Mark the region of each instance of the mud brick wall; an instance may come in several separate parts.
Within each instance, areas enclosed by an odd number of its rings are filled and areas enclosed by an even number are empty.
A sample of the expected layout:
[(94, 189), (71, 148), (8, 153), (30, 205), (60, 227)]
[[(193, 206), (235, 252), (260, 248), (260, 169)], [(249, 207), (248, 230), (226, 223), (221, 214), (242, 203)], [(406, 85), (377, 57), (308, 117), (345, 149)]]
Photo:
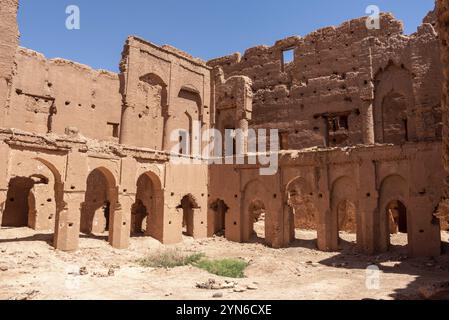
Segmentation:
[[(389, 14), (382, 14), (379, 30), (367, 30), (365, 17), (349, 21), (337, 27), (329, 27), (318, 30), (304, 37), (292, 37), (276, 42), (274, 46), (260, 46), (248, 49), (242, 57), (239, 53), (209, 61), (209, 66), (222, 68), (226, 78), (238, 75), (248, 76), (253, 82), (254, 101), (251, 128), (278, 128), (285, 132), (288, 148), (299, 149), (311, 147), (344, 146), (364, 143), (364, 118), (361, 114), (365, 104), (372, 104), (375, 136), (376, 142), (399, 143), (409, 141), (438, 139), (441, 135), (441, 115), (438, 81), (441, 77), (437, 35), (431, 23), (427, 22), (420, 27), (418, 32), (410, 36), (404, 36), (402, 23)], [(290, 62), (284, 61), (284, 52), (294, 49), (294, 60)], [(397, 108), (402, 108), (403, 113), (395, 119), (391, 115)], [(394, 84), (398, 81), (404, 81), (409, 85), (398, 87)], [(398, 94), (387, 98), (392, 91)], [(414, 97), (407, 100), (409, 93)], [(431, 20), (430, 14), (425, 21)]]
[[(1, 32), (0, 43), (0, 107), (4, 106), (6, 102), (12, 74), (14, 61), (14, 58), (18, 44), (19, 33), (16, 18), (18, 6), (18, 0), (0, 0), (0, 28)], [(0, 125), (3, 125), (4, 117), (3, 109), (0, 113)]]

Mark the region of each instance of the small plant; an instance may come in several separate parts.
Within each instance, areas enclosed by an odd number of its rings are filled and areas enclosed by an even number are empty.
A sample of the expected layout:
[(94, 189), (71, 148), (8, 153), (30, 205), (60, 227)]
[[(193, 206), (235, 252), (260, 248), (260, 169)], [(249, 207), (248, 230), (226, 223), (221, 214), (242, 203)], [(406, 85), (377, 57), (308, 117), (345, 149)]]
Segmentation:
[(136, 260), (140, 265), (144, 267), (159, 268), (173, 268), (181, 266), (191, 265), (199, 261), (204, 258), (204, 254), (200, 253), (196, 253), (188, 256), (184, 255), (176, 250), (170, 250), (168, 251), (159, 252), (149, 256), (142, 259)]
[(194, 266), (207, 271), (213, 274), (224, 277), (235, 278), (244, 278), (244, 271), (248, 265), (248, 263), (240, 259), (224, 259), (216, 260), (200, 259), (198, 262), (194, 263)]
[(244, 271), (248, 265), (248, 263), (240, 259), (229, 259), (211, 260), (207, 259), (203, 253), (197, 253), (189, 255), (185, 255), (176, 250), (167, 250), (158, 252), (142, 259), (137, 260), (137, 263), (144, 267), (157, 268), (166, 268), (168, 269), (177, 267), (190, 265), (207, 271), (212, 274), (225, 277), (234, 278), (244, 278)]

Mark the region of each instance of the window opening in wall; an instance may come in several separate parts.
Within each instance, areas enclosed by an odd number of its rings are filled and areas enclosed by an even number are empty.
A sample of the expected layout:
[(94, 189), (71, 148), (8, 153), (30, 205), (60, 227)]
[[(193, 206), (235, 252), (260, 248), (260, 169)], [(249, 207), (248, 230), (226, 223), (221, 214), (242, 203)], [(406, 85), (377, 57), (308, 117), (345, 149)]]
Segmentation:
[(292, 63), (294, 60), (294, 54), (295, 48), (291, 48), (289, 49), (283, 50), (282, 55), (282, 70), (284, 73), (285, 69), (285, 66), (290, 63)]
[(344, 144), (349, 138), (349, 117), (350, 113), (344, 113), (340, 114), (327, 114), (322, 116), (326, 119), (327, 123), (327, 131), (328, 135), (327, 139), (329, 148), (331, 147)]
[(119, 124), (117, 123), (108, 122), (107, 124), (112, 128), (112, 137), (117, 138), (119, 138)]

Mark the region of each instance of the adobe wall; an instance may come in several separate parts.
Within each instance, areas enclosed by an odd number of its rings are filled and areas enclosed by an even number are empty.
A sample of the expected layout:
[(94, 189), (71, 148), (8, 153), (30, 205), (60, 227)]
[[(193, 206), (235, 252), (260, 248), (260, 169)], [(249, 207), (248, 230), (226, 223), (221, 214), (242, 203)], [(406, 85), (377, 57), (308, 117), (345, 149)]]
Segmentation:
[(448, 121), (449, 121), (448, 115), (449, 109), (449, 52), (449, 32), (448, 28), (449, 18), (449, 2), (446, 0), (438, 0), (437, 2), (438, 30), (441, 43), (441, 57), (443, 65), (444, 75), (445, 76), (442, 101), (444, 113), (444, 139), (443, 139), (446, 151), (443, 156), (444, 156), (444, 163), (447, 171), (449, 172), (449, 153), (447, 152), (449, 145), (448, 136), (449, 125)]
[[(279, 41), (273, 46), (261, 46), (248, 49), (242, 57), (239, 53), (209, 61), (208, 66), (223, 68), (225, 79), (234, 76), (246, 76), (251, 79), (254, 96), (253, 112), (249, 127), (260, 128), (280, 128), (286, 138), (284, 149), (299, 149), (318, 146), (342, 146), (376, 142), (400, 143), (404, 140), (415, 141), (440, 139), (441, 134), (440, 86), (441, 72), (437, 36), (431, 24), (423, 24), (415, 34), (406, 37), (402, 33), (402, 24), (389, 14), (382, 14), (380, 30), (368, 30), (365, 24), (366, 18), (351, 20), (339, 26), (320, 29), (302, 38), (292, 37)], [(403, 111), (398, 116), (387, 114), (399, 96), (403, 98), (402, 105)], [(283, 51), (294, 48), (294, 62), (284, 64)], [(406, 120), (408, 132), (397, 132)], [(386, 114), (384, 118), (380, 110), (383, 103)], [(398, 96), (388, 96), (392, 89)], [(384, 128), (386, 139), (383, 132), (380, 127)]]
[[(93, 139), (112, 141), (118, 141), (118, 137), (121, 114), (121, 100), (119, 75), (110, 72), (94, 70), (84, 65), (61, 59), (46, 59), (42, 54), (23, 48), (18, 48), (15, 58), (15, 74), (13, 78), (9, 101), (6, 106), (5, 125), (7, 127), (38, 134), (54, 133), (60, 135), (75, 131), (83, 136)], [(114, 137), (114, 126), (117, 126)]]
[[(13, 70), (14, 57), (18, 44), (19, 31), (16, 19), (18, 6), (18, 0), (0, 0), (0, 28), (2, 31), (2, 36), (0, 40), (0, 106), (3, 107), (6, 103)], [(4, 116), (3, 109), (0, 113), (0, 126), (3, 126)]]
[[(248, 227), (249, 207), (252, 201), (258, 200), (264, 203), (266, 211), (266, 223), (265, 239), (268, 244), (276, 248), (289, 246), (294, 240), (295, 217), (300, 216), (313, 217), (318, 236), (317, 241), (317, 248), (321, 250), (339, 250), (338, 231), (342, 229), (341, 221), (350, 218), (357, 237), (357, 245), (362, 252), (370, 254), (388, 251), (390, 234), (387, 207), (393, 201), (400, 201), (406, 208), (408, 231), (409, 252), (411, 256), (439, 256), (441, 243), (439, 222), (433, 216), (442, 194), (443, 182), (440, 177), (445, 173), (440, 161), (441, 147), (440, 142), (411, 144), (402, 147), (396, 146), (379, 146), (352, 148), (345, 150), (324, 150), (316, 152), (306, 151), (286, 152), (282, 155), (279, 173), (274, 176), (260, 176), (258, 166), (212, 166), (210, 170), (210, 205), (218, 199), (223, 200), (229, 209), (226, 215), (226, 238), (233, 241), (248, 242), (252, 226)], [(347, 202), (354, 208), (351, 212), (340, 206)], [(347, 214), (354, 214), (354, 217), (340, 217), (343, 212)], [(209, 236), (214, 231), (209, 228)]]
[[(124, 96), (121, 135), (120, 143), (130, 145), (168, 151), (179, 141), (170, 142), (170, 134), (175, 130), (180, 129), (191, 133), (195, 121), (199, 122), (200, 129), (208, 129), (210, 121), (211, 93), (210, 88), (210, 69), (205, 63), (169, 46), (159, 47), (136, 37), (129, 37), (124, 48), (122, 61), (120, 65), (124, 84), (123, 90)], [(200, 138), (191, 136), (192, 141)]]
[[(142, 231), (165, 244), (178, 243), (187, 235), (197, 239), (210, 236), (224, 226), (226, 239), (247, 243), (252, 237), (255, 210), (266, 212), (265, 241), (274, 248), (286, 247), (294, 240), (295, 225), (317, 229), (319, 250), (338, 250), (338, 230), (348, 230), (356, 233), (358, 247), (367, 254), (389, 250), (389, 236), (387, 208), (392, 201), (400, 201), (407, 209), (409, 248), (411, 256), (434, 256), (440, 253), (440, 227), (433, 214), (442, 195), (444, 170), (441, 164), (441, 140), (442, 117), (440, 93), (443, 76), (435, 20), (438, 13), (443, 26), (446, 7), (428, 15), (415, 35), (403, 36), (401, 23), (388, 14), (381, 15), (381, 30), (367, 31), (364, 18), (352, 20), (339, 26), (321, 29), (303, 38), (293, 37), (279, 41), (273, 46), (249, 48), (242, 57), (237, 54), (204, 62), (169, 46), (160, 47), (133, 36), (125, 42), (119, 74), (98, 70), (64, 59), (48, 59), (34, 51), (17, 47), (16, 1), (1, 0), (0, 25), (5, 32), (0, 43), (0, 194), (0, 221), (13, 225), (27, 224), (37, 230), (55, 230), (54, 247), (68, 251), (77, 250), (80, 232), (102, 233), (109, 226), (109, 241), (114, 248), (127, 248), (133, 231)], [(170, 135), (176, 128), (185, 132), (190, 144), (202, 145), (194, 127), (197, 123), (200, 131), (212, 127), (222, 132), (226, 129), (281, 128), (282, 149), (299, 150), (280, 153), (280, 168), (275, 176), (261, 176), (257, 165), (172, 164), (168, 151), (180, 141), (170, 141)], [(294, 48), (294, 62), (283, 62), (283, 51)], [(195, 149), (183, 151), (185, 159), (195, 155)], [(446, 44), (442, 29), (443, 63)], [(217, 215), (216, 209), (225, 210), (224, 217)], [(23, 212), (22, 216), (13, 216), (10, 212)]]
[[(438, 30), (441, 46), (441, 59), (443, 66), (443, 70), (445, 78), (443, 83), (442, 94), (443, 124), (443, 161), (446, 172), (446, 176), (449, 171), (449, 118), (448, 114), (449, 110), (449, 49), (448, 45), (449, 41), (449, 32), (448, 28), (449, 20), (449, 1), (445, 0), (436, 0), (435, 19), (435, 24)], [(439, 211), (437, 216), (442, 220), (442, 228), (445, 230), (449, 230), (449, 182), (446, 177), (445, 183), (444, 196), (440, 205)]]
[[(55, 140), (51, 140), (33, 135), (20, 133), (2, 129), (0, 133), (0, 161), (4, 164), (0, 168), (0, 221), (10, 223), (3, 219), (8, 210), (14, 210), (17, 217), (21, 208), (14, 208), (19, 198), (11, 192), (22, 189), (13, 189), (11, 182), (18, 178), (25, 179), (38, 178), (46, 183), (31, 185), (35, 204), (28, 217), (29, 226), (36, 230), (55, 231), (55, 248), (68, 251), (77, 250), (80, 234), (83, 230), (83, 221), (98, 228), (90, 231), (102, 233), (104, 214), (85, 215), (93, 203), (97, 203), (98, 210), (106, 199), (110, 203), (109, 242), (116, 248), (128, 248), (131, 231), (131, 223), (133, 208), (137, 201), (137, 195), (144, 191), (138, 189), (138, 179), (146, 175), (152, 185), (149, 193), (151, 204), (147, 206), (147, 218), (146, 234), (166, 244), (182, 242), (183, 226), (183, 214), (180, 208), (182, 197), (191, 196), (196, 202), (192, 217), (192, 237), (197, 238), (207, 237), (207, 166), (202, 165), (184, 166), (174, 166), (169, 163), (167, 155), (151, 151), (126, 147), (111, 143), (98, 144), (84, 139), (61, 137)], [(190, 185), (178, 181), (191, 181)], [(101, 192), (91, 192), (95, 190), (104, 190)], [(19, 192), (19, 196), (23, 196), (24, 192)], [(22, 200), (21, 206), (27, 202)]]

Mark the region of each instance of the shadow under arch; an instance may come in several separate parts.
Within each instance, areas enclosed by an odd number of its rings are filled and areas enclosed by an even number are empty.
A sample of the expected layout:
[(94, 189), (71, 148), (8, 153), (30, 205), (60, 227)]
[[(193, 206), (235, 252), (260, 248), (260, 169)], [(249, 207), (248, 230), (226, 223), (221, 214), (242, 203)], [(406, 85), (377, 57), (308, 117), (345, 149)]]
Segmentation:
[(113, 223), (115, 210), (118, 203), (118, 190), (115, 177), (110, 170), (104, 167), (97, 167), (91, 171), (87, 177), (85, 199), (81, 206), (80, 231), (85, 234), (94, 238), (106, 238), (103, 234), (107, 231), (109, 232), (108, 237), (110, 243), (112, 244), (114, 239), (114, 228)]
[[(394, 202), (400, 203), (404, 208), (406, 212), (406, 221), (411, 222), (409, 202), (409, 191), (407, 182), (400, 174), (392, 174), (383, 179), (380, 185), (380, 191), (378, 209), (379, 209), (378, 222), (379, 242), (377, 244), (377, 251), (384, 252), (388, 251), (391, 246), (390, 217), (388, 209), (390, 204)], [(408, 242), (410, 245), (410, 228), (407, 233)]]
[(270, 192), (259, 179), (255, 179), (248, 182), (243, 189), (243, 196), (241, 210), (241, 236), (242, 242), (251, 242), (255, 235), (254, 224), (255, 226), (256, 219), (255, 215), (260, 216), (263, 212), (264, 216), (264, 230), (265, 240), (261, 239), (257, 235), (256, 238), (257, 242), (264, 242), (264, 244), (269, 244), (272, 239), (269, 236), (269, 225), (271, 217), (269, 204)]
[[(52, 176), (52, 181), (54, 184), (53, 193), (53, 197), (45, 196), (49, 200), (54, 197), (55, 205), (54, 212), (50, 212), (50, 216), (54, 214), (54, 222), (52, 226), (53, 231), (53, 235), (45, 235), (45, 241), (57, 248), (58, 235), (58, 227), (61, 213), (65, 205), (64, 202), (63, 184), (61, 174), (55, 165), (48, 160), (41, 157), (33, 157), (26, 161), (39, 163), (49, 170)], [(35, 210), (34, 214), (37, 215), (36, 200), (35, 194), (33, 192), (34, 185), (38, 184), (47, 185), (49, 182), (49, 178), (39, 173), (30, 173), (22, 177), (24, 179), (30, 180), (30, 185), (25, 192), (26, 192), (27, 204), (27, 214), (28, 226), (30, 227), (29, 221), (35, 225), (37, 217), (38, 216), (30, 217), (30, 210)], [(20, 178), (22, 176), (16, 175), (11, 179)], [(1, 204), (3, 209), (6, 209), (6, 204)], [(35, 239), (40, 239), (40, 237), (36, 237)], [(48, 239), (52, 236), (52, 240)]]
[(229, 208), (225, 201), (221, 199), (217, 199), (211, 203), (209, 207), (212, 213), (208, 219), (208, 223), (212, 224), (212, 231), (210, 236), (216, 235), (214, 236), (222, 236), (226, 237), (227, 214), (229, 210)]
[(296, 231), (299, 227), (305, 230), (312, 230), (317, 231), (318, 210), (314, 203), (314, 194), (311, 186), (303, 176), (297, 176), (289, 181), (286, 186), (285, 189), (286, 202), (289, 210), (287, 211), (288, 217), (283, 217), (288, 224), (287, 228), (288, 232), (288, 242), (293, 246), (312, 248), (317, 247), (317, 241), (318, 235), (312, 240), (297, 239)]
[(201, 209), (197, 200), (193, 195), (189, 193), (182, 198), (179, 205), (176, 209), (182, 209), (183, 217), (182, 228), (183, 226), (183, 235), (193, 237), (195, 233), (195, 218), (196, 212)]
[(152, 171), (147, 171), (140, 175), (136, 183), (137, 189), (135, 202), (132, 208), (131, 229), (131, 235), (137, 235), (140, 233), (153, 238), (161, 242), (163, 241), (164, 203), (164, 197), (161, 180), (157, 174)]
[[(332, 183), (330, 207), (331, 209), (331, 237), (330, 241), (332, 250), (339, 250), (341, 245), (345, 245), (347, 244), (340, 236), (340, 229), (342, 221), (348, 220), (352, 220), (354, 225), (350, 228), (356, 231), (356, 243), (360, 243), (361, 236), (360, 215), (358, 210), (357, 191), (356, 187), (352, 179), (348, 176), (341, 176)], [(346, 210), (351, 208), (353, 210)]]

